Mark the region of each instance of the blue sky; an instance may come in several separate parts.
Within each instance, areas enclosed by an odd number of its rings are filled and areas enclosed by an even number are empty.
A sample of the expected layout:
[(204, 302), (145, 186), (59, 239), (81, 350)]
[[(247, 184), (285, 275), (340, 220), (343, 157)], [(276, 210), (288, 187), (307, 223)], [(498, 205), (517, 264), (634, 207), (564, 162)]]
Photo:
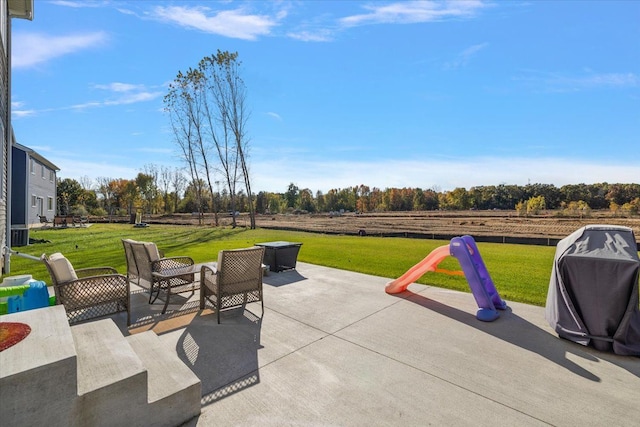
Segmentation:
[(182, 166), (163, 108), (163, 97), (175, 76), (220, 49), (238, 53), (248, 93), (252, 186), (255, 191), (285, 192), (289, 183), (314, 191), (353, 186), (434, 188), (443, 191), (482, 185), (542, 183), (557, 185), (606, 182), (640, 183), (640, 1), (186, 1), (57, 1), (35, 0), (34, 21), (13, 20), (12, 97), (13, 124), (18, 142), (39, 152), (60, 167), (59, 178), (134, 178), (147, 164)]

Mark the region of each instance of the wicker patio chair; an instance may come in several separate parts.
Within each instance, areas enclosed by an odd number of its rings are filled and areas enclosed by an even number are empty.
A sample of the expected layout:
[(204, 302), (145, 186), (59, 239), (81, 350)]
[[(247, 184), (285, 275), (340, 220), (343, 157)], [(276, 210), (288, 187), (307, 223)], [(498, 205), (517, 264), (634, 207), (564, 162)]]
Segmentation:
[(199, 285), (195, 282), (195, 272), (193, 259), (187, 256), (163, 257), (155, 244), (150, 242), (141, 242), (129, 239), (122, 239), (127, 261), (127, 280), (145, 288), (146, 284), (149, 288), (149, 304), (154, 303), (162, 291), (166, 293), (165, 303), (162, 313), (166, 312), (171, 294), (188, 291), (195, 292)]
[(131, 247), (131, 243), (135, 243), (135, 241), (128, 239), (122, 239), (123, 244), (125, 253), (127, 268), (127, 274), (126, 274), (128, 282), (135, 282), (140, 287), (140, 280), (134, 254), (133, 253), (133, 248)]
[(130, 288), (126, 276), (117, 273), (116, 269), (109, 267), (98, 267), (78, 269), (74, 269), (70, 262), (60, 253), (55, 253), (47, 257), (44, 253), (41, 257), (47, 268), (53, 283), (57, 304), (62, 304), (66, 310), (69, 323), (74, 323), (91, 318), (98, 317), (123, 311), (127, 312), (127, 325), (130, 325)]
[(263, 269), (264, 247), (252, 247), (243, 249), (219, 251), (216, 268), (207, 264), (201, 268), (200, 283), (200, 308), (204, 310), (207, 299), (215, 307), (217, 314), (217, 320), (220, 324), (220, 313), (223, 309), (241, 306), (251, 302), (261, 301), (262, 309), (264, 314), (263, 289)]

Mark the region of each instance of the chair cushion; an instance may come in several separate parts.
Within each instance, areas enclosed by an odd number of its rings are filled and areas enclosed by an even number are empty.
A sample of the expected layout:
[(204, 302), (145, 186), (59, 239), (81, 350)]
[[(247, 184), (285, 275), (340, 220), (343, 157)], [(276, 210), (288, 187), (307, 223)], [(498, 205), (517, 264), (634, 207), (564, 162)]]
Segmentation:
[(69, 261), (60, 253), (53, 253), (49, 258), (49, 263), (59, 283), (65, 283), (74, 280), (78, 279), (77, 275), (73, 267)]
[(143, 242), (143, 244), (147, 250), (149, 255), (150, 260), (151, 262), (159, 260), (161, 258), (159, 252), (159, 251), (155, 243), (149, 242)]

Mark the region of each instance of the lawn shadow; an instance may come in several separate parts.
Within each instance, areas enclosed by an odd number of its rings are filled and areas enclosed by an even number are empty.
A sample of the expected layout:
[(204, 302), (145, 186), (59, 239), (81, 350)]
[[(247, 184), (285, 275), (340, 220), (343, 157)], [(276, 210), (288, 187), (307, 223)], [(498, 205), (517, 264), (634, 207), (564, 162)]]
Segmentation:
[(422, 306), (428, 309), (522, 348), (526, 350), (539, 355), (590, 381), (600, 382), (601, 378), (572, 361), (565, 356), (570, 353), (590, 361), (604, 360), (625, 369), (634, 375), (640, 378), (640, 364), (636, 358), (620, 356), (603, 352), (555, 337), (544, 330), (514, 313), (510, 307), (500, 312), (500, 318), (493, 322), (478, 321), (474, 315), (407, 290), (397, 296)]

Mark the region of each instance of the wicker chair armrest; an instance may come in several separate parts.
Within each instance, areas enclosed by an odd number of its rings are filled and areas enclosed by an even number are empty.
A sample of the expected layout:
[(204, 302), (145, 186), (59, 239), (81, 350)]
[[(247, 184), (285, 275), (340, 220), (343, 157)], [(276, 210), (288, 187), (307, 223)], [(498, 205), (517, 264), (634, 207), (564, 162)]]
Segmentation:
[(217, 274), (218, 270), (217, 271), (217, 266), (213, 265), (203, 265), (201, 268), (201, 274)]
[(200, 276), (201, 288), (209, 284), (214, 286), (217, 282), (218, 276), (219, 271), (217, 270), (216, 266), (208, 265), (203, 265), (200, 270)]
[(98, 286), (105, 282), (110, 282), (116, 287), (121, 285), (126, 287), (128, 284), (126, 276), (116, 273), (114, 274), (96, 275), (92, 276), (80, 277), (77, 279), (62, 283), (57, 285), (60, 289), (61, 288), (72, 286)]
[(128, 301), (130, 289), (126, 276), (118, 274), (107, 274), (109, 275), (92, 276), (80, 278), (56, 285), (56, 289), (57, 303), (64, 305), (67, 311), (71, 311), (90, 307), (112, 301)]
[(188, 267), (194, 265), (194, 262), (192, 258), (185, 256), (176, 256), (174, 257), (170, 257), (162, 258), (158, 260), (152, 262), (152, 271), (159, 272), (165, 270), (170, 270), (180, 268)]
[(83, 278), (87, 277), (107, 275), (114, 274), (118, 274), (116, 269), (108, 266), (104, 266), (102, 267), (94, 267), (78, 269), (75, 270), (76, 274), (79, 278)]

